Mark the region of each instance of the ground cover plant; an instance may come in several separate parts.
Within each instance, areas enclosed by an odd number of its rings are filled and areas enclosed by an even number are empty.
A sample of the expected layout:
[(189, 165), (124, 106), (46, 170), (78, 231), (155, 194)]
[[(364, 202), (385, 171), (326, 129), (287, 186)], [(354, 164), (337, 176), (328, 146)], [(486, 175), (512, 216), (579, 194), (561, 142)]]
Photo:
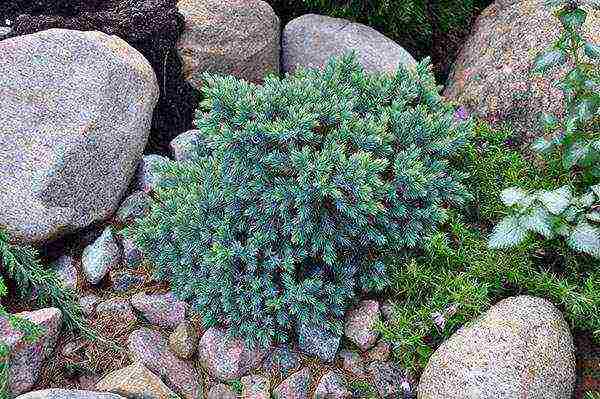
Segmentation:
[(366, 74), (353, 54), (331, 60), (324, 71), (302, 69), (282, 79), (270, 76), (261, 87), (230, 77), (205, 75), (205, 96), (197, 120), (200, 137), (198, 158), (191, 162), (167, 164), (161, 168), (161, 182), (151, 214), (126, 232), (138, 242), (161, 278), (169, 280), (177, 297), (190, 301), (202, 316), (205, 326), (226, 325), (231, 335), (244, 337), (250, 344), (287, 340), (292, 327), (307, 324), (339, 331), (346, 308), (359, 291), (382, 290), (387, 284), (382, 253), (419, 247), (426, 238), (436, 233), (438, 224), (445, 219), (446, 207), (463, 203), (469, 197), (461, 182), (464, 177), (448, 164), (448, 158), (465, 144), (471, 130), (471, 120), (455, 116), (455, 108), (441, 97), (427, 59), (413, 71), (400, 66), (396, 74)]

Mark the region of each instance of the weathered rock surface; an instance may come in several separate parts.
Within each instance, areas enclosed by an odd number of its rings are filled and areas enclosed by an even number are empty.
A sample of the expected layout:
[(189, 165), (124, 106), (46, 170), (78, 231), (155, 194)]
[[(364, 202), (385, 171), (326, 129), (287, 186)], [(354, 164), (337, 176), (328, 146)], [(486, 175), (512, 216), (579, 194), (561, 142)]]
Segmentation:
[(308, 399), (312, 376), (309, 368), (304, 368), (290, 376), (278, 385), (273, 391), (273, 397), (276, 399)]
[(344, 350), (339, 353), (340, 360), (341, 358), (342, 367), (345, 371), (360, 379), (365, 379), (366, 377), (365, 363), (361, 357), (358, 353)]
[(406, 387), (408, 389), (406, 376), (403, 370), (396, 364), (392, 362), (388, 362), (374, 361), (367, 366), (367, 371), (369, 379), (375, 387), (381, 398), (387, 398), (394, 399), (402, 396)]
[(144, 278), (138, 275), (133, 274), (127, 270), (114, 270), (109, 273), (113, 291), (120, 293), (124, 293), (134, 289), (139, 288), (144, 284), (145, 280)]
[(211, 387), (206, 398), (211, 399), (237, 399), (238, 395), (228, 386), (224, 384), (219, 383)]
[(92, 294), (81, 297), (79, 300), (79, 304), (81, 307), (84, 315), (89, 316), (90, 316), (95, 312), (96, 308), (96, 307), (101, 301), (101, 299), (97, 296), (93, 294)]
[[(543, 75), (529, 75), (537, 54), (547, 48), (560, 36), (560, 22), (554, 17), (552, 8), (544, 5), (544, 0), (510, 1), (497, 1), (484, 10), (474, 24), (471, 35), (464, 44), (454, 65), (445, 90), (444, 95), (466, 106), (474, 113), (488, 121), (496, 128), (507, 122), (524, 138), (529, 141), (541, 133), (540, 115), (542, 111), (559, 114), (563, 113), (563, 98), (562, 91), (554, 85), (558, 78), (564, 76), (568, 68), (564, 67)], [(600, 43), (600, 11), (585, 9), (589, 12), (584, 29), (584, 34), (589, 41)]]
[(132, 222), (137, 219), (141, 218), (148, 214), (150, 210), (152, 201), (151, 197), (145, 191), (137, 191), (126, 198), (121, 205), (115, 215), (115, 220), (116, 222), (124, 225)]
[(75, 262), (72, 257), (67, 255), (63, 255), (51, 266), (57, 274), (62, 281), (66, 287), (72, 290), (76, 290), (79, 283), (79, 279), (78, 272), (75, 266)]
[(121, 249), (119, 247), (110, 227), (107, 227), (99, 238), (93, 243), (85, 248), (82, 255), (82, 263), (83, 271), (87, 281), (93, 285), (98, 284), (110, 270), (119, 266), (122, 259)]
[[(62, 312), (56, 308), (47, 308), (34, 311), (18, 313), (17, 316), (23, 318), (44, 329), (41, 337), (35, 342), (27, 342), (23, 333), (14, 328), (6, 317), (0, 317), (0, 341), (7, 345), (9, 353), (7, 361), (8, 367), (8, 392), (15, 396), (30, 390), (37, 381), (44, 361), (54, 350), (59, 334), (62, 321)], [(5, 360), (0, 357), (0, 361)]]
[(10, 190), (0, 190), (0, 225), (4, 225), (13, 239), (20, 242), (40, 244), (109, 217), (115, 210), (130, 181), (148, 138), (153, 109), (157, 101), (158, 91), (155, 74), (145, 58), (120, 38), (95, 31), (74, 31), (59, 29), (50, 29), (33, 34), (6, 39), (0, 42), (0, 115), (0, 184)]
[(131, 303), (135, 309), (141, 313), (150, 323), (157, 326), (171, 329), (175, 329), (185, 318), (186, 310), (188, 306), (185, 302), (176, 299), (172, 292), (162, 294), (156, 294), (148, 295), (144, 293), (138, 293), (131, 298)]
[(200, 377), (192, 362), (181, 360), (169, 350), (167, 340), (161, 333), (147, 328), (142, 328), (131, 333), (128, 340), (128, 347), (132, 361), (141, 363), (150, 370), (161, 378), (163, 382), (177, 393), (187, 399), (196, 399), (204, 395), (203, 388)]
[(179, 324), (175, 330), (169, 337), (169, 347), (177, 356), (183, 359), (187, 359), (191, 358), (197, 349), (199, 339), (197, 331), (189, 321), (184, 320)]
[(274, 373), (283, 376), (283, 378), (287, 377), (292, 371), (296, 371), (301, 365), (301, 359), (298, 353), (294, 352), (289, 346), (281, 345), (274, 349), (269, 351), (265, 357), (261, 369), (266, 373)]
[(184, 62), (183, 75), (198, 90), (201, 86), (201, 73), (206, 72), (235, 76), (256, 83), (261, 82), (268, 72), (279, 73), (280, 34), (279, 19), (268, 3), (260, 0), (229, 0), (225, 2), (216, 0), (179, 0), (177, 5), (180, 12), (185, 18), (185, 29), (178, 42), (178, 50)]
[(151, 154), (143, 156), (138, 165), (135, 174), (134, 183), (133, 185), (134, 189), (143, 191), (147, 193), (156, 189), (160, 182), (160, 174), (156, 168), (169, 162), (169, 159), (159, 155)]
[(78, 390), (56, 389), (46, 389), (44, 390), (32, 391), (17, 397), (16, 399), (127, 399), (117, 394)]
[(286, 25), (282, 35), (282, 67), (284, 73), (293, 72), (297, 67), (314, 68), (323, 68), (331, 57), (340, 56), (351, 50), (356, 50), (358, 60), (367, 72), (385, 72), (396, 73), (399, 63), (412, 68), (416, 66), (416, 62), (412, 56), (399, 45), (374, 29), (368, 26), (343, 19), (313, 14), (306, 14), (291, 21)]
[(303, 353), (312, 356), (317, 356), (325, 362), (332, 362), (334, 359), (340, 343), (341, 335), (336, 335), (331, 332), (326, 330), (320, 326), (313, 326), (301, 323), (298, 329), (299, 342), (299, 346)]
[(266, 351), (257, 349), (251, 350), (247, 348), (244, 342), (239, 339), (229, 339), (223, 329), (212, 327), (206, 331), (200, 340), (198, 348), (198, 355), (200, 362), (211, 376), (225, 382), (232, 379), (236, 379), (246, 374), (252, 369), (258, 367), (265, 355)]
[(123, 250), (123, 257), (125, 264), (128, 268), (135, 268), (141, 264), (142, 258), (142, 251), (138, 246), (132, 239), (128, 238), (123, 238), (122, 242)]
[(176, 394), (162, 382), (159, 377), (146, 368), (142, 363), (135, 363), (125, 368), (111, 372), (96, 384), (96, 390), (106, 392), (112, 392), (129, 398), (150, 399), (171, 399)]
[(375, 344), (379, 334), (375, 329), (377, 323), (380, 319), (379, 305), (377, 301), (371, 300), (365, 300), (360, 302), (352, 309), (346, 315), (344, 331), (346, 336), (363, 351), (367, 350)]
[(325, 373), (321, 378), (316, 388), (314, 398), (317, 399), (348, 399), (352, 397), (352, 393), (347, 389), (342, 377), (337, 371), (332, 370)]
[(259, 375), (249, 375), (241, 378), (242, 389), (242, 393), (241, 397), (244, 399), (270, 399), (270, 383), (269, 379), (263, 376)]
[(571, 398), (575, 380), (575, 358), (573, 341), (567, 324), (558, 310), (549, 302), (543, 299), (529, 296), (518, 296), (502, 300), (475, 322), (461, 329), (440, 346), (432, 356), (421, 377), (418, 388), (418, 397), (423, 399), (438, 398), (448, 399), (469, 397), (502, 399), (515, 398), (549, 398), (564, 399)]
[(196, 147), (198, 139), (199, 130), (190, 130), (179, 135), (171, 141), (170, 146), (170, 153), (174, 160), (179, 161), (183, 161), (191, 159), (196, 153)]

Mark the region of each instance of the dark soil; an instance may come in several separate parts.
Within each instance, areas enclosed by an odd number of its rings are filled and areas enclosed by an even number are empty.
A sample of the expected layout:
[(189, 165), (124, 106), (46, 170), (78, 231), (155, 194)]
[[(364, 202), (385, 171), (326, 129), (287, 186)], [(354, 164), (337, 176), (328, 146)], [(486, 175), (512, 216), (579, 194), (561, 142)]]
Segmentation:
[(160, 90), (160, 97), (153, 116), (151, 134), (147, 152), (165, 153), (169, 142), (176, 135), (192, 128), (194, 112), (198, 99), (198, 93), (182, 78), (182, 62), (176, 50), (176, 43), (184, 28), (184, 18), (178, 11), (175, 0), (1, 0), (0, 5), (0, 21), (10, 20), (13, 28), (12, 36), (18, 36), (52, 28), (61, 28), (86, 31), (95, 30), (120, 37), (143, 54), (152, 66), (155, 72)]

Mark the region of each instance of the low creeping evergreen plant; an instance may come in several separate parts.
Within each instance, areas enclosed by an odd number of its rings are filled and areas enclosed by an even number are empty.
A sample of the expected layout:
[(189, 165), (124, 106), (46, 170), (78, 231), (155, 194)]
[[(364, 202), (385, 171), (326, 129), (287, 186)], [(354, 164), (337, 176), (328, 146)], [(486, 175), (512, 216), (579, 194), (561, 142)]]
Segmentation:
[(128, 231), (155, 266), (158, 277), (169, 280), (177, 297), (190, 301), (203, 317), (204, 326), (225, 325), (233, 336), (243, 337), (251, 345), (287, 340), (294, 325), (309, 324), (340, 332), (344, 312), (357, 291), (379, 290), (388, 285), (382, 254), (418, 247), (437, 231), (437, 225), (445, 219), (446, 207), (462, 203), (469, 197), (461, 182), (464, 176), (449, 166), (447, 159), (464, 144), (471, 131), (471, 121), (455, 116), (454, 107), (441, 98), (427, 59), (412, 71), (400, 66), (396, 74), (366, 74), (353, 54), (330, 60), (325, 70), (302, 69), (281, 79), (270, 75), (260, 87), (231, 77), (204, 75), (204, 101), (196, 119), (200, 135), (197, 159), (191, 162), (173, 162), (160, 167), (161, 182), (151, 214)]
[[(573, 181), (584, 187), (586, 192), (578, 196), (576, 184), (566, 185), (550, 190), (528, 191), (513, 187), (504, 190), (501, 195), (503, 203), (510, 208), (509, 213), (495, 228), (490, 239), (490, 246), (494, 248), (506, 248), (518, 245), (528, 238), (531, 233), (537, 233), (550, 240), (559, 235), (575, 250), (600, 258), (600, 172), (600, 64), (600, 45), (586, 41), (582, 35), (582, 28), (588, 13), (574, 1), (564, 0), (550, 0), (548, 5), (561, 6), (555, 14), (564, 29), (556, 42), (545, 52), (537, 57), (533, 69), (535, 73), (544, 73), (549, 70), (569, 63), (573, 67), (558, 83), (565, 96), (565, 115), (563, 120), (544, 112), (542, 119), (547, 136), (539, 138), (532, 147), (542, 153), (560, 152), (563, 168), (573, 171)], [(600, 9), (598, 1), (587, 2), (595, 8)]]

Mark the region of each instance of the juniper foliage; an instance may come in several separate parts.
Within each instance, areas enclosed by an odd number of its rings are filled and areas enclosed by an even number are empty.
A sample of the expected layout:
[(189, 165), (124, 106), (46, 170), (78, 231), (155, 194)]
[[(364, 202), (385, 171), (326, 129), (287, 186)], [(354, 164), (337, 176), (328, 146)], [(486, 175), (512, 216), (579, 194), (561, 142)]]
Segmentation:
[(229, 76), (204, 75), (204, 96), (196, 123), (200, 133), (197, 158), (190, 162), (172, 162), (158, 167), (162, 178), (151, 213), (127, 231), (155, 266), (158, 277), (169, 280), (177, 297), (190, 301), (203, 317), (204, 326), (226, 325), (231, 335), (245, 338), (250, 345), (288, 340), (290, 328), (299, 323), (323, 326), (333, 331), (341, 331), (341, 318), (357, 290), (378, 290), (387, 286), (382, 253), (419, 247), (446, 217), (445, 206), (461, 204), (469, 197), (461, 182), (464, 176), (448, 166), (447, 159), (463, 145), (471, 132), (472, 121), (454, 117), (455, 108), (441, 97), (427, 59), (411, 71), (400, 66), (396, 74), (366, 74), (352, 53), (331, 60), (323, 71), (303, 68), (282, 79), (270, 75), (261, 87)]

